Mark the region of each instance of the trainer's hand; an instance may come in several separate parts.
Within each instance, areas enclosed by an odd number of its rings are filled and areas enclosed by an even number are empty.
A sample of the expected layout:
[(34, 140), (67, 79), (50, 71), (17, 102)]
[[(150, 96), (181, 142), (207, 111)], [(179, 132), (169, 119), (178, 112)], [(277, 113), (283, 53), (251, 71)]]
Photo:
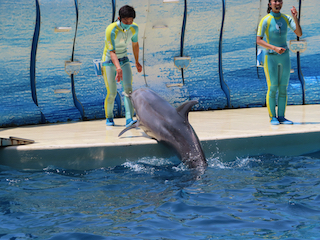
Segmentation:
[(295, 7), (293, 6), (291, 10), (291, 11), (293, 18), (297, 18), (298, 13)]
[(276, 51), (279, 55), (280, 53), (280, 55), (286, 51), (286, 49), (281, 47), (275, 47), (274, 51)]
[(123, 72), (121, 68), (117, 69), (116, 70), (116, 75), (115, 79), (118, 83), (119, 82), (123, 80)]
[(136, 67), (138, 72), (140, 73), (142, 71), (142, 67), (140, 63), (138, 62), (136, 62)]

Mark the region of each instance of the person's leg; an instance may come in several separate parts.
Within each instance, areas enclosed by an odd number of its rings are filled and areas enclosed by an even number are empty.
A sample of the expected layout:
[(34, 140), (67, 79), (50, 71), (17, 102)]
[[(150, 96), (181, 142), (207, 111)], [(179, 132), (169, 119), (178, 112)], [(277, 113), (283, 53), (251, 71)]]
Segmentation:
[(270, 119), (272, 124), (279, 124), (279, 123), (276, 118), (276, 113), (275, 109), (276, 105), (276, 95), (278, 87), (278, 71), (277, 62), (275, 58), (277, 56), (269, 54), (271, 55), (265, 55), (265, 60), (264, 69), (266, 77), (268, 87), (268, 91), (266, 97), (266, 101)]
[(115, 68), (114, 66), (104, 66), (103, 69), (103, 74), (104, 80), (107, 90), (107, 96), (106, 96), (104, 104), (105, 112), (106, 119), (113, 119), (114, 115), (113, 116), (114, 103), (117, 92), (117, 88), (115, 78), (116, 73)]
[[(129, 62), (128, 62), (121, 66), (121, 67), (123, 71), (123, 79), (122, 83), (123, 89), (126, 94), (130, 94), (132, 91), (132, 74), (131, 67)], [(130, 99), (126, 96), (124, 96), (125, 115), (127, 121), (126, 125), (128, 125), (132, 120), (134, 112), (133, 106)]]
[(278, 105), (278, 119), (280, 123), (289, 124), (294, 123), (284, 118), (285, 117), (285, 113), (287, 102), (287, 89), (290, 77), (291, 61), (290, 63), (289, 51), (285, 52), (287, 53), (282, 54), (281, 58), (279, 75), (279, 84)]

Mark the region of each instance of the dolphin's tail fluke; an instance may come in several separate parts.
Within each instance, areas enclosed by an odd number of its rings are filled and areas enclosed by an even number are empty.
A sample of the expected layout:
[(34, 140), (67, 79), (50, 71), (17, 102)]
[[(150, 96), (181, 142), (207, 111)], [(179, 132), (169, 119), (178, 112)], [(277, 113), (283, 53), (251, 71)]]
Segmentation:
[(119, 137), (124, 133), (129, 130), (133, 128), (137, 128), (138, 127), (140, 122), (139, 121), (138, 119), (137, 122), (132, 125), (131, 125), (128, 127), (127, 127), (120, 132), (118, 136)]

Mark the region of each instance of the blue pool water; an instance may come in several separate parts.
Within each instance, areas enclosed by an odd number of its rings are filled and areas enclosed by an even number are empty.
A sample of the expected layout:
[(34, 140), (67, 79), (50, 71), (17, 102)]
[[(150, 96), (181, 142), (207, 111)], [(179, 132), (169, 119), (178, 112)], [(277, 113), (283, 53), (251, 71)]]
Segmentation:
[(307, 156), (291, 157), (280, 157), (269, 155), (240, 158), (227, 163), (215, 158), (208, 159), (209, 166), (205, 173), (196, 181), (191, 171), (173, 159), (142, 158), (137, 162), (129, 162), (111, 169), (106, 168), (83, 171), (65, 170), (50, 166), (42, 171), (19, 171), (0, 165), (0, 239), (91, 239), (95, 240), (106, 239), (320, 239), (320, 158)]

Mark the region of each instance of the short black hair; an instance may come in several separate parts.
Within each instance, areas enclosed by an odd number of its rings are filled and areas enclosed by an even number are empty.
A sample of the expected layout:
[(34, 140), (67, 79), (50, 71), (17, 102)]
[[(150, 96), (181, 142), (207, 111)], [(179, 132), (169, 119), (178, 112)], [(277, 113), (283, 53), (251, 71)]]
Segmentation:
[(128, 5), (126, 5), (122, 7), (119, 10), (119, 14), (120, 20), (123, 18), (128, 18), (130, 17), (135, 18), (136, 16), (136, 14), (134, 8)]

